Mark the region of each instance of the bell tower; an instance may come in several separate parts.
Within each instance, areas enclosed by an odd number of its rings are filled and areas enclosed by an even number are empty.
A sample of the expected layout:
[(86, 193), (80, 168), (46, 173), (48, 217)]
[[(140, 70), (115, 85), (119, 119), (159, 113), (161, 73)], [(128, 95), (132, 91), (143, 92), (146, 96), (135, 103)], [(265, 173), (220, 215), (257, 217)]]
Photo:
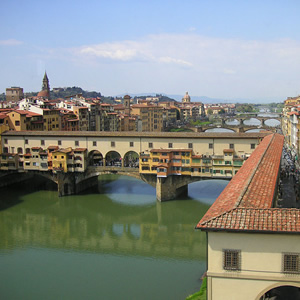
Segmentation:
[(48, 79), (46, 71), (45, 72), (42, 85), (42, 91), (47, 91), (50, 95), (50, 90), (49, 79)]
[(124, 98), (124, 104), (125, 110), (125, 114), (130, 116), (130, 97), (129, 95), (125, 95)]

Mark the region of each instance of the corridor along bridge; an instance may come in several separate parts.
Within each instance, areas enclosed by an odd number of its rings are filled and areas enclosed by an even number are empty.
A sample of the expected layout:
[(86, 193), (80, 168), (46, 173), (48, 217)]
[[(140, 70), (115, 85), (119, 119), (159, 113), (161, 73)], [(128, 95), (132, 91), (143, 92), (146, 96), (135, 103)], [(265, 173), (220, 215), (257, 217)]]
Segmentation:
[(155, 133), (131, 132), (24, 132), (7, 131), (2, 134), (1, 144), (3, 152), (0, 159), (1, 185), (9, 184), (33, 174), (43, 176), (55, 182), (58, 186), (58, 191), (60, 196), (78, 193), (96, 184), (99, 175), (107, 173), (117, 173), (139, 178), (156, 188), (156, 196), (159, 201), (172, 200), (182, 193), (187, 193), (188, 184), (199, 180), (216, 178), (230, 179), (237, 173), (243, 162), (247, 159), (268, 133), (175, 133), (159, 132)]

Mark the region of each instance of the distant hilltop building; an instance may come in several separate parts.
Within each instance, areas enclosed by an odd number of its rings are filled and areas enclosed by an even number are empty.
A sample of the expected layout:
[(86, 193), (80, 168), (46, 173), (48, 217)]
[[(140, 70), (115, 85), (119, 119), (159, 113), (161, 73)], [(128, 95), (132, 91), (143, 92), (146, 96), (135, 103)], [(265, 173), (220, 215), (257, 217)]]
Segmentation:
[(23, 88), (17, 87), (12, 87), (10, 88), (6, 88), (6, 101), (9, 102), (16, 102), (24, 98)]
[(49, 79), (48, 79), (46, 71), (45, 72), (42, 85), (42, 89), (38, 94), (38, 95), (36, 96), (45, 98), (50, 99), (50, 90)]
[(185, 103), (190, 103), (191, 102), (191, 98), (188, 93), (187, 91), (185, 95), (182, 99), (182, 102)]

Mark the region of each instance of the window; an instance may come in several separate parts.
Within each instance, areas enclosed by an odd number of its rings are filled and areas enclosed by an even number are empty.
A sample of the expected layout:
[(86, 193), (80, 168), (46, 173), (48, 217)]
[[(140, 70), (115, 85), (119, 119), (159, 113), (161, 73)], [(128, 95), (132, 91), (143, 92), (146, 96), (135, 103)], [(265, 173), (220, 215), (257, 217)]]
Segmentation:
[(28, 144), (28, 139), (25, 139), (25, 144)]
[(229, 144), (229, 148), (232, 149), (234, 149), (234, 144)]
[(20, 121), (18, 120), (15, 121), (15, 126), (20, 126)]
[(240, 250), (223, 250), (223, 268), (226, 270), (239, 270), (241, 269), (240, 264), (241, 266), (241, 259), (240, 254), (241, 254)]
[(41, 145), (44, 146), (45, 145), (45, 141), (43, 140), (41, 140)]
[(168, 148), (173, 148), (173, 143), (169, 143), (168, 146)]
[(213, 144), (211, 143), (209, 143), (209, 149), (213, 149)]
[(93, 141), (93, 146), (97, 146), (97, 142), (95, 141)]
[(58, 145), (62, 145), (62, 144), (61, 140), (58, 140)]
[(23, 153), (23, 149), (20, 147), (19, 146), (17, 150), (18, 154), (22, 154)]
[(299, 263), (299, 254), (294, 254), (290, 253), (288, 254), (284, 254), (283, 257), (283, 272), (286, 273), (298, 273), (300, 272)]
[(148, 143), (148, 148), (153, 148), (153, 143), (151, 142)]
[(8, 139), (6, 137), (4, 140), (5, 145), (6, 144), (8, 144)]
[(188, 148), (191, 149), (193, 148), (193, 143), (188, 143)]
[(255, 149), (255, 144), (251, 144), (251, 149)]
[(134, 142), (130, 142), (130, 147), (133, 147), (134, 146)]
[(111, 147), (115, 147), (115, 142), (112, 141), (111, 143)]
[(79, 141), (75, 141), (75, 146), (79, 146)]

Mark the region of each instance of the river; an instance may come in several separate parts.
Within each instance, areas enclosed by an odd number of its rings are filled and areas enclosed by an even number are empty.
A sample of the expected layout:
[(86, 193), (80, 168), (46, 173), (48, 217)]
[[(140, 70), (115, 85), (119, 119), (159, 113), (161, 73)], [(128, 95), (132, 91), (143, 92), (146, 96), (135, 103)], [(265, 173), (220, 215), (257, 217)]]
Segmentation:
[(190, 185), (188, 197), (162, 203), (156, 201), (154, 188), (139, 180), (124, 176), (112, 175), (99, 176), (98, 187), (83, 194), (58, 198), (56, 190), (36, 179), (28, 183), (1, 190), (0, 231), (0, 291), (1, 299), (124, 299), (180, 299), (184, 299), (189, 295), (199, 290), (202, 276), (206, 267), (206, 234), (194, 229), (197, 223), (229, 181), (215, 180), (197, 182)]

